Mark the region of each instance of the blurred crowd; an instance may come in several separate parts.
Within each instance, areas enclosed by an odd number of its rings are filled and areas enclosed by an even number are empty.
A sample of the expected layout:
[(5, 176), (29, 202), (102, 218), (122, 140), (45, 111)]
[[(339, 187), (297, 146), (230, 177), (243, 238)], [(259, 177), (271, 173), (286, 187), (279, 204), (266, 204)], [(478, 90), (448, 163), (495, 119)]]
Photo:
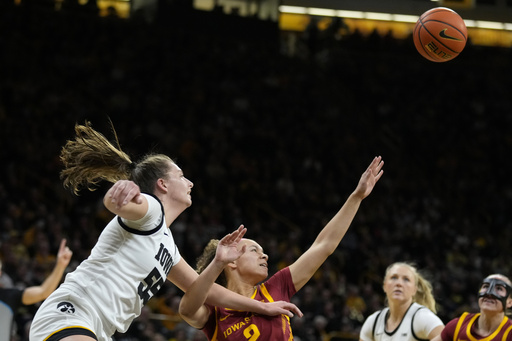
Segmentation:
[[(52, 269), (61, 238), (66, 237), (74, 255), (69, 272), (87, 257), (105, 222), (113, 217), (100, 202), (108, 184), (100, 184), (96, 191), (75, 196), (64, 189), (59, 178), (59, 151), (67, 139), (72, 137), (74, 124), (90, 120), (94, 128), (113, 138), (108, 119), (114, 123), (122, 149), (135, 159), (152, 150), (173, 156), (193, 184), (193, 204), (171, 227), (182, 255), (191, 265), (209, 240), (220, 237), (244, 223), (248, 230), (247, 237), (258, 241), (270, 258), (271, 274), (298, 258), (355, 187), (360, 176), (373, 156), (383, 155), (386, 173), (370, 197), (366, 199), (340, 247), (294, 299), (306, 316), (292, 319), (295, 340), (317, 341), (329, 334), (340, 339), (355, 339), (366, 316), (385, 305), (382, 284), (385, 268), (394, 261), (413, 261), (433, 284), (439, 315), (445, 323), (465, 310), (476, 310), (478, 282), (487, 274), (497, 272), (512, 276), (512, 256), (507, 252), (512, 235), (510, 162), (512, 110), (512, 50), (474, 46), (470, 43), (458, 58), (442, 65), (424, 60), (415, 50), (411, 40), (397, 40), (391, 35), (363, 35), (334, 28), (319, 32), (313, 27), (302, 33), (280, 33), (276, 23), (215, 13), (172, 10), (151, 23), (135, 14), (131, 20), (99, 16), (77, 10), (59, 11), (27, 5), (15, 6), (2, 2), (0, 12), (0, 251), (4, 270), (0, 285), (23, 287), (40, 283)], [(186, 326), (176, 314), (181, 292), (169, 283), (151, 301), (127, 333), (117, 335), (115, 340), (204, 340), (202, 334)], [(24, 340), (37, 305), (25, 307), (16, 318), (16, 340)]]

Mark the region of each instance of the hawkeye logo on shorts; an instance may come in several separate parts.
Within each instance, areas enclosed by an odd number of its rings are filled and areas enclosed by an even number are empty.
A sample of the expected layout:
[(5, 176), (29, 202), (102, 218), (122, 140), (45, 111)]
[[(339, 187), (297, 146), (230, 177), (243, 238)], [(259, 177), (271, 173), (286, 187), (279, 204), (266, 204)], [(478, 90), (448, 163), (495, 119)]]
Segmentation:
[(71, 314), (75, 313), (75, 310), (74, 305), (68, 302), (60, 302), (57, 306), (57, 310), (58, 310), (61, 312)]

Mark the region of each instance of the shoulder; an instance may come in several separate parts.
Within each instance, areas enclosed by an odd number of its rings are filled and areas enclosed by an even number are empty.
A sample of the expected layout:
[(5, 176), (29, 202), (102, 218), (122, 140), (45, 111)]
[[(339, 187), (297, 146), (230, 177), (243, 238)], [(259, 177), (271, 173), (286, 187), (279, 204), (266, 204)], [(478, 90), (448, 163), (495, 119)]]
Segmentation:
[(422, 305), (417, 304), (415, 302), (415, 308), (413, 311), (415, 318), (422, 319), (433, 319), (440, 320), (438, 316), (428, 308)]
[(443, 340), (446, 340), (453, 339), (453, 336), (460, 321), (462, 323), (465, 319), (469, 320), (468, 317), (470, 317), (470, 318), (476, 314), (472, 314), (465, 312), (467, 313), (463, 313), (460, 317), (450, 320), (446, 325), (441, 334)]
[(279, 300), (288, 299), (296, 293), (295, 287), (292, 280), (291, 273), (288, 267), (286, 267), (279, 271), (269, 278), (269, 279), (259, 286), (259, 289), (264, 296), (266, 291), (273, 296), (280, 297)]
[(367, 317), (362, 326), (360, 334), (360, 339), (364, 341), (369, 341), (374, 340), (374, 333), (376, 326), (378, 317), (382, 315), (382, 314), (386, 315), (385, 314), (384, 310), (387, 309), (386, 307), (385, 309), (376, 311)]
[(142, 218), (135, 220), (131, 220), (119, 217), (118, 221), (124, 229), (130, 232), (133, 232), (133, 230), (142, 230), (155, 231), (159, 229), (162, 225), (164, 221), (164, 215), (163, 206), (159, 199), (153, 195), (144, 193), (140, 193), (146, 200), (148, 205), (147, 210)]
[(369, 325), (372, 329), (373, 327), (373, 326), (377, 321), (377, 319), (382, 315), (384, 317), (388, 308), (384, 308), (384, 309), (376, 311), (367, 317), (364, 323), (363, 328), (365, 325)]
[(267, 288), (280, 287), (285, 286), (292, 282), (291, 273), (288, 267), (284, 268), (284, 269), (280, 270), (265, 281), (262, 285), (266, 286)]

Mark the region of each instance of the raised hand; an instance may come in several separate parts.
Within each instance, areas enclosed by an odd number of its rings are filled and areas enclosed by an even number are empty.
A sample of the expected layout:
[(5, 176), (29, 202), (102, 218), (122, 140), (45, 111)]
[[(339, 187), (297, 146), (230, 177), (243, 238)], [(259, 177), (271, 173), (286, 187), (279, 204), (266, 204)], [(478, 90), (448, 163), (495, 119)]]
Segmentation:
[(239, 258), (245, 251), (245, 245), (240, 249), (238, 249), (238, 244), (245, 234), (247, 230), (242, 224), (238, 229), (222, 238), (219, 242), (217, 247), (215, 259), (217, 261), (226, 264), (235, 260)]
[(376, 184), (383, 174), (383, 170), (382, 170), (384, 163), (381, 156), (378, 156), (373, 159), (371, 163), (361, 177), (354, 193), (359, 196), (363, 199), (367, 197), (371, 192)]
[(73, 253), (66, 244), (66, 239), (62, 239), (60, 245), (59, 250), (57, 256), (57, 264), (62, 267), (65, 268), (69, 263), (71, 259)]

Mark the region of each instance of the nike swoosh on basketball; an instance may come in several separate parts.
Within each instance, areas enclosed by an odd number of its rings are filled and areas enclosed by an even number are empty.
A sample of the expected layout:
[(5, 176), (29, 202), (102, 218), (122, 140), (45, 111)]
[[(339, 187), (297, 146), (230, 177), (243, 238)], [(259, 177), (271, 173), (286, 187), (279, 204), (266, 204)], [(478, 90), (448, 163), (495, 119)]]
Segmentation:
[(446, 28), (444, 29), (439, 32), (439, 36), (442, 38), (452, 40), (458, 41), (462, 41), (463, 40), (447, 35), (446, 33), (447, 29)]

